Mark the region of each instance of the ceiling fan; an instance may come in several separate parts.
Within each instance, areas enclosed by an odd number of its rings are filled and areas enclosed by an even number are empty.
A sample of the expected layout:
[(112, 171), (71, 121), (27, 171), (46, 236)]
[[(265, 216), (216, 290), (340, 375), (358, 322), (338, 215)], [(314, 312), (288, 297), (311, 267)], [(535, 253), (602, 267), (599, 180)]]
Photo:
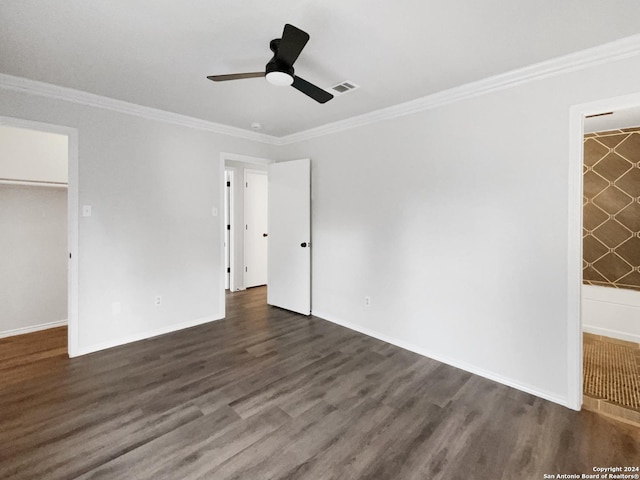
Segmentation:
[(333, 98), (333, 95), (294, 74), (293, 65), (310, 38), (307, 33), (290, 24), (286, 24), (281, 38), (271, 40), (270, 48), (274, 55), (266, 65), (264, 72), (257, 72), (207, 76), (207, 78), (215, 82), (252, 78), (263, 77), (271, 84), (281, 86), (291, 86), (319, 103), (325, 103)]

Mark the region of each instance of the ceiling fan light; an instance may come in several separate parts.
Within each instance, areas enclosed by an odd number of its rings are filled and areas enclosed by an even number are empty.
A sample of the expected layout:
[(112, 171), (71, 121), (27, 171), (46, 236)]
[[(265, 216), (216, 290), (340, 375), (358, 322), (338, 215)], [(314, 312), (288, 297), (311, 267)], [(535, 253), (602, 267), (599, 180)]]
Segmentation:
[(286, 73), (277, 71), (273, 71), (266, 74), (266, 79), (270, 84), (278, 86), (290, 86), (293, 82), (293, 77)]

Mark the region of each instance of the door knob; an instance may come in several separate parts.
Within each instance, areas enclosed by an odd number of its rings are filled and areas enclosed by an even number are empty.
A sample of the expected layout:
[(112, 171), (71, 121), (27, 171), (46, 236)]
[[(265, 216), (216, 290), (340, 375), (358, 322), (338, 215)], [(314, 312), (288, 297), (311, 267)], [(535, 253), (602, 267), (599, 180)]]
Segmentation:
[(299, 245), (304, 248), (307, 247), (307, 243), (305, 242), (303, 242)]
[(263, 233), (262, 235), (263, 237), (267, 237), (269, 235), (267, 233)]

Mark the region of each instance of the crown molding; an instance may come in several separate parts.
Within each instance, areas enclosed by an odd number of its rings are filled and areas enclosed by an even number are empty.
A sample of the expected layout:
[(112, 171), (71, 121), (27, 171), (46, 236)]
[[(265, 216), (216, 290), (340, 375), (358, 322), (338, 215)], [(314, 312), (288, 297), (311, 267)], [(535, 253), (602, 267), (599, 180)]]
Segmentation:
[(221, 134), (274, 145), (278, 143), (278, 139), (275, 137), (201, 119), (127, 102), (78, 90), (5, 74), (0, 74), (0, 88), (66, 101), (87, 106), (99, 108), (162, 122)]
[(441, 106), (519, 85), (527, 82), (559, 75), (631, 57), (640, 54), (640, 34), (638, 34), (598, 46), (549, 60), (442, 91), (404, 103), (381, 109), (300, 132), (277, 138), (277, 145), (286, 145), (378, 122), (437, 108)]
[(631, 57), (640, 54), (640, 34), (638, 34), (598, 46), (452, 88), (407, 102), (281, 137), (272, 136), (149, 107), (139, 105), (69, 88), (0, 73), (0, 88), (52, 98), (163, 122), (217, 133), (273, 145), (286, 145), (382, 121), (413, 114), (536, 80), (563, 74)]
[(268, 158), (251, 156), (245, 155), (226, 152), (221, 152), (220, 157), (223, 162), (226, 160), (242, 162), (246, 163), (262, 165), (267, 166), (275, 162), (275, 160)]

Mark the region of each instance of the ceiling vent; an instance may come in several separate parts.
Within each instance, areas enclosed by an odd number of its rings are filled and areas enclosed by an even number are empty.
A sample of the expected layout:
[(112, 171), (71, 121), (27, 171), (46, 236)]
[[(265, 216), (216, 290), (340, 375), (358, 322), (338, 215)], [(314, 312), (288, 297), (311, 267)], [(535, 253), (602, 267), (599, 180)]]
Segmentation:
[(345, 81), (333, 86), (328, 90), (335, 95), (341, 95), (349, 92), (360, 87), (354, 83), (350, 81)]

